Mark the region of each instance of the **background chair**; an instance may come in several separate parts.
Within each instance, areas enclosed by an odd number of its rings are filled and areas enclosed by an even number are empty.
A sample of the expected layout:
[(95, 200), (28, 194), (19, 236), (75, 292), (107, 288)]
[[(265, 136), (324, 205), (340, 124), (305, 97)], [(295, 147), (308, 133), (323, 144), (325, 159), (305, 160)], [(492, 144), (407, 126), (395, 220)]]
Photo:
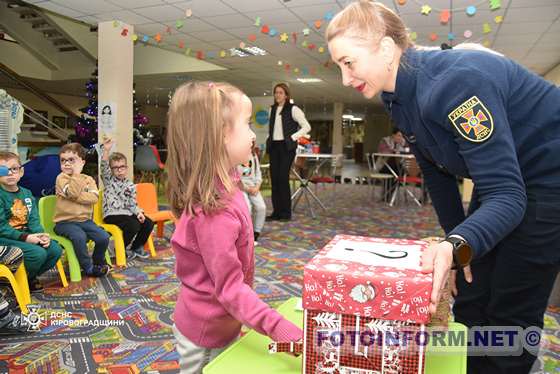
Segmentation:
[(159, 177), (163, 170), (163, 165), (154, 152), (150, 145), (141, 145), (136, 148), (135, 152), (134, 167), (140, 174), (137, 182), (141, 183), (147, 180), (159, 186)]
[(137, 200), (139, 207), (143, 209), (145, 215), (157, 224), (157, 236), (161, 238), (163, 237), (165, 221), (175, 221), (176, 219), (170, 210), (159, 211), (156, 188), (153, 183), (140, 183), (136, 184), (137, 192)]
[[(403, 184), (405, 188), (407, 192), (418, 205), (420, 205), (427, 202), (427, 191), (424, 185), (424, 181), (422, 175), (421, 170), (415, 158), (406, 158), (403, 162), (404, 173), (399, 179), (399, 183)], [(419, 187), (421, 191), (422, 195), (420, 199), (417, 199), (416, 197), (410, 190), (406, 189), (407, 186)], [(407, 196), (405, 193), (405, 198)]]
[[(55, 224), (53, 221), (56, 203), (56, 195), (50, 195), (41, 198), (38, 205), (39, 211), (40, 223), (51, 238), (57, 241), (65, 251), (70, 273), (71, 282), (77, 282), (81, 281), (81, 269), (71, 241), (64, 237), (57, 235), (54, 231)], [(64, 274), (63, 285), (67, 282), (61, 260), (57, 261), (57, 267), (62, 280), (62, 274)], [(106, 260), (109, 265), (111, 265), (111, 261), (108, 252), (106, 252)], [(89, 243), (90, 248), (92, 243), (92, 242)]]
[(368, 168), (370, 173), (368, 177), (369, 183), (372, 187), (373, 193), (375, 197), (375, 186), (377, 181), (382, 183), (382, 188), (381, 192), (382, 200), (386, 202), (388, 201), (389, 189), (389, 182), (395, 178), (392, 174), (384, 173), (380, 172), (383, 163), (381, 159), (376, 160), (374, 155), (369, 153), (365, 154), (368, 165)]
[[(11, 286), (14, 293), (19, 306), (22, 313), (28, 314), (27, 305), (31, 303), (31, 298), (27, 279), (27, 275), (25, 267), (23, 262), (22, 262), (15, 273), (12, 273), (8, 267), (4, 265), (0, 264), (0, 277), (7, 278)], [(65, 287), (68, 285), (66, 283)]]

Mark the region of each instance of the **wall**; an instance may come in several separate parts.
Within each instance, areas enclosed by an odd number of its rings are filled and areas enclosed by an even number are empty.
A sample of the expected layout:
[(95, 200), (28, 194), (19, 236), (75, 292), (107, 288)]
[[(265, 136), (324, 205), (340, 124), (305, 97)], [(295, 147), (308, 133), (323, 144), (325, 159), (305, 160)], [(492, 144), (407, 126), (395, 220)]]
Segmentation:
[(560, 86), (560, 64), (559, 64), (545, 75), (544, 78), (554, 83), (559, 86)]

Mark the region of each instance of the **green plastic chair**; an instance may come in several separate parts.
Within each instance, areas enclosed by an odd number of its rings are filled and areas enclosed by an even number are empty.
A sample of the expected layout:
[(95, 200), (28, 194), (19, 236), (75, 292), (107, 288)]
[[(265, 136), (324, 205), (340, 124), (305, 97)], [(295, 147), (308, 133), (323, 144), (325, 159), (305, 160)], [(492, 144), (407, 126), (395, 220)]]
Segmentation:
[[(67, 238), (57, 235), (54, 231), (55, 224), (53, 221), (56, 203), (56, 195), (50, 195), (41, 198), (38, 205), (40, 220), (41, 224), (45, 230), (51, 237), (53, 239), (57, 241), (65, 251), (70, 273), (70, 278), (71, 282), (79, 282), (82, 278), (80, 265), (76, 256), (72, 242)], [(107, 263), (111, 266), (111, 262), (108, 251), (105, 254)], [(88, 247), (92, 247), (93, 242), (89, 241)]]

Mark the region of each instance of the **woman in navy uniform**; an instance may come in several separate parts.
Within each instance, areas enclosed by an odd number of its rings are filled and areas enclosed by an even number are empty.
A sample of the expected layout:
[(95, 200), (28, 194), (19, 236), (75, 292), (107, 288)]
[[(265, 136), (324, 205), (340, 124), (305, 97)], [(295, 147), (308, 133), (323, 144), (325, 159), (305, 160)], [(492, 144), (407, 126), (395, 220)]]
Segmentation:
[[(343, 84), (355, 88), (369, 99), (380, 93), (388, 113), (407, 139), (420, 165), (440, 223), (446, 234), (445, 240), (428, 248), (423, 257), (424, 272), (434, 271), (434, 284), (430, 308), (433, 313), (443, 285), (452, 267), (464, 269), (456, 274), (455, 319), (469, 326), (501, 326), (542, 327), (548, 298), (560, 266), (560, 89), (507, 58), (482, 47), (463, 46), (464, 49), (432, 50), (415, 47), (410, 40), (402, 20), (383, 4), (362, 0), (349, 5), (332, 20), (327, 29), (326, 35), (331, 56), (341, 69)], [(498, 356), (468, 357), (468, 373), (529, 373), (536, 356), (535, 341), (529, 338), (522, 356)], [(457, 176), (472, 178), (475, 187), (470, 206), (465, 216), (456, 180)]]

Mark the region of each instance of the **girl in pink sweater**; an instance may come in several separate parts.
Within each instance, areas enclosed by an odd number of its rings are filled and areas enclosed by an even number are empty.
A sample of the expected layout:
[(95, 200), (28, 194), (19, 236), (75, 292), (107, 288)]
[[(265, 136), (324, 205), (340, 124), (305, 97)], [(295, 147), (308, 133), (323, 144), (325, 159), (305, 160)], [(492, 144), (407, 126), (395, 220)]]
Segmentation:
[(181, 373), (200, 373), (205, 365), (237, 338), (243, 324), (277, 341), (296, 341), (301, 339), (302, 331), (262, 301), (252, 289), (254, 274), (254, 251), (252, 222), (243, 194), (238, 188), (239, 178), (236, 172), (236, 166), (250, 159), (252, 141), (256, 138), (249, 126), (252, 110), (250, 99), (238, 89), (226, 83), (188, 82), (176, 90), (169, 108), (167, 137), (169, 178), (167, 191), (171, 207), (178, 220), (171, 242), (176, 258), (176, 274), (181, 283), (174, 315), (174, 333), (177, 340), (177, 349), (181, 357)]

